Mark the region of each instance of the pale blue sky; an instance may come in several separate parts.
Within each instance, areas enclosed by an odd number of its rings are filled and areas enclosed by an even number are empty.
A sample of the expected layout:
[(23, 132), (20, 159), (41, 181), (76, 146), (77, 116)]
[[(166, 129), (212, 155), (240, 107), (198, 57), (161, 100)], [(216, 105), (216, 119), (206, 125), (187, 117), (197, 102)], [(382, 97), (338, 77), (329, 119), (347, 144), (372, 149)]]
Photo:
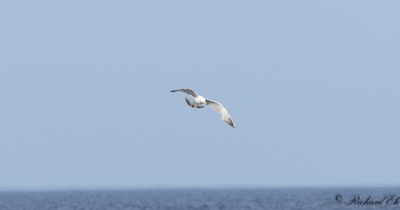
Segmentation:
[[(15, 188), (140, 187), (153, 186), (280, 186), (399, 185), (400, 170), (397, 163), (400, 158), (400, 1), (392, 1), (121, 1), (1, 1), (0, 9), (0, 189)], [(237, 124), (237, 129), (229, 128), (212, 109), (193, 110), (184, 103), (184, 94), (172, 94), (168, 90), (190, 86), (204, 96), (221, 101), (230, 111)]]

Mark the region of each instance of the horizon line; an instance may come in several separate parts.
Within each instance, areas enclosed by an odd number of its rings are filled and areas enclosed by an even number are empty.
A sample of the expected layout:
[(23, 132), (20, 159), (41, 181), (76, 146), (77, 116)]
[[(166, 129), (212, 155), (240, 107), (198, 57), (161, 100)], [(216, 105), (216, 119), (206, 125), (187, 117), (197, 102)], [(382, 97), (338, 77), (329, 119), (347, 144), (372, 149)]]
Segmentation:
[(25, 191), (29, 192), (40, 191), (98, 191), (139, 190), (197, 190), (195, 189), (213, 190), (244, 189), (242, 190), (253, 189), (309, 189), (344, 188), (377, 188), (381, 187), (392, 188), (399, 188), (400, 184), (388, 184), (383, 183), (381, 184), (338, 184), (334, 185), (322, 184), (317, 185), (303, 184), (272, 185), (260, 184), (259, 185), (255, 184), (226, 184), (204, 185), (149, 185), (123, 186), (119, 185), (99, 186), (27, 186), (20, 186), (0, 187), (0, 192), (12, 192)]

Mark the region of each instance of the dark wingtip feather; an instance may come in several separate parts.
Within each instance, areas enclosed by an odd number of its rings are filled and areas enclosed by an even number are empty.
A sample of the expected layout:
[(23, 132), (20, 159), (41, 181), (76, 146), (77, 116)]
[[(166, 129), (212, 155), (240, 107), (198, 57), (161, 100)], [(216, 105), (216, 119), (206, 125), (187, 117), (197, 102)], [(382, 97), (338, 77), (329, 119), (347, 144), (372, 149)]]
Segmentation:
[(232, 120), (230, 119), (227, 123), (233, 128), (235, 128), (235, 126)]

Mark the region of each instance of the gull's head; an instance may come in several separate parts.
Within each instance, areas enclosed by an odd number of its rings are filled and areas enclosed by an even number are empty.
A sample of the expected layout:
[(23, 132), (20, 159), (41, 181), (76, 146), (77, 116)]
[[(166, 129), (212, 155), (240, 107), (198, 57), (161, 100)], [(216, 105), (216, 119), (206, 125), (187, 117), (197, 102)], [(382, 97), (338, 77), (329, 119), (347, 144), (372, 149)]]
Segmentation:
[(194, 107), (195, 101), (194, 103), (194, 98), (190, 96), (186, 96), (185, 99), (185, 100), (187, 104), (188, 105), (192, 107)]

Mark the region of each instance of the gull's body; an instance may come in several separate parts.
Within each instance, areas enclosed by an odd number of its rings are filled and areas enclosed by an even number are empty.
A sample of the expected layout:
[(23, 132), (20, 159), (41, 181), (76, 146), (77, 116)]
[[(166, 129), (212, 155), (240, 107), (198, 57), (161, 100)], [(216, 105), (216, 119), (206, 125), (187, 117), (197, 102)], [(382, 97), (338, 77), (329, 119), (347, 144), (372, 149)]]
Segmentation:
[(210, 106), (211, 108), (220, 113), (223, 120), (232, 127), (234, 128), (235, 126), (233, 121), (227, 110), (224, 108), (222, 104), (216, 101), (211, 100), (207, 99), (204, 97), (199, 95), (189, 88), (185, 88), (187, 89), (182, 89), (172, 90), (169, 92), (183, 92), (191, 96), (191, 97), (186, 96), (185, 99), (186, 103), (193, 108), (202, 108), (206, 105)]

